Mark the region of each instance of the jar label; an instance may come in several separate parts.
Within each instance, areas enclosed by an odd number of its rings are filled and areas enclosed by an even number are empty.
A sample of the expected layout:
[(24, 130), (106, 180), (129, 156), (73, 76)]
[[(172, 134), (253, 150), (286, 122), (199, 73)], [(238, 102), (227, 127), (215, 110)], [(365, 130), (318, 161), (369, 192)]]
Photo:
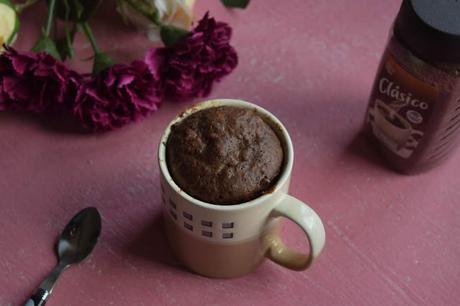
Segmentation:
[(376, 138), (380, 140), (390, 151), (399, 156), (406, 159), (410, 157), (420, 143), (423, 137), (426, 132), (428, 120), (432, 112), (438, 93), (435, 87), (415, 77), (403, 68), (389, 52), (387, 52), (382, 62), (379, 73), (375, 82), (366, 118), (366, 120)]

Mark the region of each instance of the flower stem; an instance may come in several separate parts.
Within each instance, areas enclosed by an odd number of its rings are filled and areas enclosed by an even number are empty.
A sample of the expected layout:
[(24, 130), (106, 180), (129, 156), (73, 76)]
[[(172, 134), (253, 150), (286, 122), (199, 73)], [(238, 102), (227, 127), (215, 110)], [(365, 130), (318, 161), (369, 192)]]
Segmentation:
[(123, 0), (125, 1), (134, 9), (154, 23), (156, 25), (159, 27), (163, 26), (158, 17), (157, 9), (155, 7), (155, 11), (152, 13), (149, 12), (144, 8), (140, 6), (133, 2), (133, 0)]
[(56, 0), (50, 0), (48, 9), (48, 13), (45, 31), (45, 34), (48, 38), (50, 35), (54, 17), (54, 13), (56, 5)]
[(95, 38), (91, 29), (88, 23), (89, 22), (84, 22), (80, 24), (84, 32), (90, 43), (95, 54), (97, 54), (101, 53), (101, 52), (97, 45)]
[(105, 53), (101, 51), (97, 45), (95, 38), (91, 29), (88, 23), (89, 22), (83, 22), (79, 24), (82, 28), (91, 45), (94, 52), (93, 71), (94, 74), (97, 74), (107, 69), (114, 64), (114, 63), (110, 57)]
[(40, 1), (41, 0), (28, 0), (23, 3), (15, 5), (15, 9), (18, 14), (22, 12), (24, 10)]

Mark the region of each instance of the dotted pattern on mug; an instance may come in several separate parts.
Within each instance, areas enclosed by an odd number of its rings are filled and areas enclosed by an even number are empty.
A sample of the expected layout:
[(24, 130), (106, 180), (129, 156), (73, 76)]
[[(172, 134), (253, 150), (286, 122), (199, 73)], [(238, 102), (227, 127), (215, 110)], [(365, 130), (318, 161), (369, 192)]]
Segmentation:
[[(234, 239), (234, 232), (232, 231), (235, 227), (235, 222), (224, 222), (218, 225), (213, 222), (214, 221), (208, 220), (195, 220), (194, 216), (190, 212), (182, 211), (182, 214), (178, 214), (178, 205), (170, 199), (167, 203), (162, 194), (162, 199), (164, 205), (169, 204), (168, 211), (173, 220), (177, 223), (180, 221), (178, 216), (182, 216), (183, 222), (181, 222), (183, 227), (191, 232), (198, 231), (201, 233), (201, 236), (209, 238), (218, 238), (212, 228), (217, 229), (216, 227), (220, 226), (223, 232), (221, 234), (221, 239)], [(195, 223), (199, 224), (202, 228), (194, 227), (194, 219)]]

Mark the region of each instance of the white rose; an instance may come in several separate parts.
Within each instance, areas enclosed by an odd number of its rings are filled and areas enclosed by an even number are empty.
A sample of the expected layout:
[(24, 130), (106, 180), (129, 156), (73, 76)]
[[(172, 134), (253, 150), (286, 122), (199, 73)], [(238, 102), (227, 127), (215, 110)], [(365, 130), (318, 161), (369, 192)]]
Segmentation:
[[(153, 12), (155, 7), (158, 13), (158, 17), (162, 24), (173, 25), (185, 29), (190, 29), (193, 18), (193, 7), (196, 0), (138, 0), (137, 2), (142, 3), (143, 6), (150, 8)], [(124, 16), (139, 29), (145, 32), (150, 40), (155, 41), (160, 41), (159, 28), (153, 22), (136, 10), (126, 1), (119, 1), (119, 9), (123, 16)]]
[(17, 30), (19, 24), (16, 12), (15, 11), (9, 0), (0, 0), (0, 53), (3, 49), (2, 47), (4, 43), (8, 45), (13, 43), (16, 37)]

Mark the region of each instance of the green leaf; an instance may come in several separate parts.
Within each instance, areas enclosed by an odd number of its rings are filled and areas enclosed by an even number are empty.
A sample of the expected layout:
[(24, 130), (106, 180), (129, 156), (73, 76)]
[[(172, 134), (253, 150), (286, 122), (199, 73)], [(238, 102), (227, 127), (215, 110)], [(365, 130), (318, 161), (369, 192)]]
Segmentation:
[[(18, 32), (20, 25), (20, 21), (18, 16), (16, 12), (15, 21), (15, 23), (13, 31), (9, 38), (7, 39), (6, 43), (7, 45), (11, 45), (16, 39), (18, 34)], [(1, 45), (0, 47), (1, 49)]]
[(94, 58), (93, 67), (93, 74), (97, 74), (105, 70), (114, 64), (111, 58), (105, 53), (101, 53), (103, 52), (95, 54)]
[(232, 8), (241, 8), (243, 9), (247, 7), (250, 1), (251, 0), (221, 0), (223, 4), (227, 7)]
[(127, 12), (127, 5), (145, 17), (154, 24), (158, 26), (162, 25), (161, 21), (159, 17), (159, 13), (157, 8), (153, 1), (139, 0), (117, 0), (118, 4), (118, 10), (121, 15), (126, 19), (127, 15), (130, 15)]
[(155, 9), (151, 14), (149, 19), (156, 25), (160, 25), (163, 23), (161, 23), (158, 9)]
[(166, 47), (170, 47), (174, 45), (174, 44), (182, 39), (187, 36), (190, 32), (184, 29), (171, 25), (162, 25), (160, 29), (160, 35), (163, 42)]
[(14, 9), (14, 7), (10, 0), (0, 0), (0, 4), (4, 4)]
[(55, 43), (51, 38), (45, 35), (42, 35), (38, 42), (36, 43), (32, 49), (32, 51), (37, 52), (45, 52), (49, 54), (59, 60), (61, 60), (61, 58)]

